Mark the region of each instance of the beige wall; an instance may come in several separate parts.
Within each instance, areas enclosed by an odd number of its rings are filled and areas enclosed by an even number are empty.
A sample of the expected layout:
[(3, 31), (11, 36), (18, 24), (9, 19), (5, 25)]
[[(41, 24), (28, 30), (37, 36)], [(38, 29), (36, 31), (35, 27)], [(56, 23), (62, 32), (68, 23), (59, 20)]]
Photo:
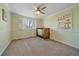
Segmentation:
[[(50, 38), (58, 41), (63, 43), (67, 44), (76, 48), (79, 48), (79, 6), (75, 7), (71, 9), (69, 9), (67, 10), (62, 12), (55, 15), (46, 17), (44, 20), (44, 27), (49, 27), (51, 29), (51, 33)], [(57, 26), (58, 26), (57, 23), (58, 25), (57, 21), (58, 23), (57, 18), (57, 17), (66, 13), (70, 12), (71, 10), (73, 12), (72, 17), (73, 15), (73, 29), (71, 30), (59, 30)]]
[[(10, 34), (10, 14), (8, 9), (5, 4), (0, 4), (0, 55), (1, 55), (10, 42), (11, 41)], [(1, 18), (2, 14), (2, 8), (6, 9), (5, 10), (5, 14), (7, 15), (7, 19), (6, 17), (7, 21), (6, 22), (2, 20), (2, 16)]]
[(36, 25), (37, 23), (36, 27), (38, 28), (40, 28), (44, 27), (43, 20), (44, 19), (36, 19)]
[(36, 36), (36, 32), (35, 29), (22, 29), (22, 25), (21, 27), (22, 23), (22, 19), (21, 18), (23, 17), (14, 13), (11, 14), (12, 18), (11, 16), (12, 22), (11, 20), (12, 30), (12, 35), (13, 41), (15, 39), (26, 38)]
[[(14, 13), (11, 13), (11, 17), (12, 21), (11, 19), (12, 31), (12, 36), (13, 40), (16, 39), (25, 38), (32, 37), (36, 36), (36, 29), (25, 29), (23, 30), (21, 25), (22, 19), (21, 20), (22, 16), (19, 15)], [(40, 19), (32, 19), (36, 21), (36, 25), (37, 29), (38, 27), (42, 27), (43, 25), (42, 24), (42, 20)]]

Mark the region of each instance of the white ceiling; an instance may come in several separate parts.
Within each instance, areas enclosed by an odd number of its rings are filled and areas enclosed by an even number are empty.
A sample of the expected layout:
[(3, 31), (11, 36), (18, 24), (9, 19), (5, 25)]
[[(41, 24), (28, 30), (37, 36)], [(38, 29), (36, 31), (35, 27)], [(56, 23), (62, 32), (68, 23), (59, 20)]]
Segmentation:
[[(41, 4), (42, 3), (9, 3), (8, 5), (11, 11), (23, 16), (31, 17), (35, 18), (33, 17), (39, 17), (37, 16), (36, 16), (34, 12), (33, 13), (34, 7), (35, 6), (36, 7), (37, 6)], [(39, 16), (42, 17), (50, 15), (55, 14), (55, 13), (65, 9), (65, 8), (69, 8), (69, 7), (77, 5), (77, 3), (46, 3), (43, 5), (47, 7), (45, 10), (46, 15)]]

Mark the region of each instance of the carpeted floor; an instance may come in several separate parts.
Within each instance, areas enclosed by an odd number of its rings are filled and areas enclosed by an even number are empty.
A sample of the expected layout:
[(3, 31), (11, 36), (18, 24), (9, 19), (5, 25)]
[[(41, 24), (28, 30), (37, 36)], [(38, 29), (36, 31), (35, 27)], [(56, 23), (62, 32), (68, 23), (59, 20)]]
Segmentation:
[(4, 52), (2, 55), (3, 56), (79, 56), (79, 50), (71, 47), (58, 42), (49, 40), (44, 40), (41, 38), (37, 37), (35, 38), (31, 38), (27, 39), (17, 40), (13, 41)]

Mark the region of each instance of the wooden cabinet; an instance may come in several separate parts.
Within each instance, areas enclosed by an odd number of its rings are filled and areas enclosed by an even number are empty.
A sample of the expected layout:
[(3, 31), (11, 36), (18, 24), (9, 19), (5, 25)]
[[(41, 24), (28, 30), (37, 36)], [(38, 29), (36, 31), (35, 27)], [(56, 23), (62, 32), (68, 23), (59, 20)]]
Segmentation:
[(50, 29), (48, 28), (37, 28), (36, 31), (36, 35), (40, 37), (45, 39), (49, 39), (50, 37)]

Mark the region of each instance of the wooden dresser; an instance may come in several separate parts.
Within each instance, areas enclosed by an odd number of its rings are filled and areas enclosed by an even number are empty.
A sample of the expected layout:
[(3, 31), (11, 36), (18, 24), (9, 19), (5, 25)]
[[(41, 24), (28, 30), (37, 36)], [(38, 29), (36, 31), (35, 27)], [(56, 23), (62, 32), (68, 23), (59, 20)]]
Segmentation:
[(45, 39), (49, 39), (50, 37), (50, 29), (48, 28), (37, 28), (36, 31), (36, 35), (40, 37)]

